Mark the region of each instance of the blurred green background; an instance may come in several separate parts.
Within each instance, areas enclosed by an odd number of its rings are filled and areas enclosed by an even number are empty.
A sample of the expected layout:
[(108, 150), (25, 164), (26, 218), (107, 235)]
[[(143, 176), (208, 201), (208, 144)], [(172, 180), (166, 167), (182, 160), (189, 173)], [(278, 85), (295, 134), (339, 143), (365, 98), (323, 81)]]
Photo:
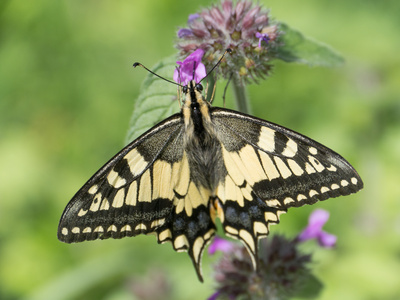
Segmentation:
[[(187, 254), (175, 253), (170, 245), (157, 245), (155, 238), (142, 236), (129, 239), (100, 241), (71, 245), (60, 243), (56, 237), (58, 221), (65, 206), (72, 196), (95, 171), (122, 147), (135, 100), (141, 83), (147, 74), (141, 69), (132, 69), (132, 62), (139, 61), (150, 67), (163, 57), (176, 53), (173, 44), (178, 26), (185, 26), (188, 15), (211, 3), (207, 1), (190, 2), (182, 0), (154, 1), (49, 0), (21, 1), (0, 0), (0, 299), (136, 299), (133, 290), (168, 290), (172, 299), (204, 299), (213, 293), (212, 262), (217, 258), (205, 256), (203, 262), (205, 284), (199, 283)], [(331, 45), (347, 59), (342, 68), (329, 69), (277, 62), (272, 77), (258, 85), (249, 86), (249, 90), (255, 115), (299, 131), (334, 149), (348, 159), (359, 172), (365, 183), (365, 189), (356, 195), (334, 199), (308, 207), (290, 210), (272, 230), (293, 237), (306, 225), (309, 213), (317, 207), (329, 210), (332, 216), (325, 229), (339, 237), (336, 250), (320, 250), (313, 241), (304, 245), (304, 251), (314, 252), (314, 272), (325, 285), (320, 299), (400, 299), (400, 54), (400, 5), (398, 1), (348, 0), (329, 1), (263, 0), (274, 18), (287, 23), (304, 34)], [(214, 105), (222, 106), (221, 97), (217, 95)]]

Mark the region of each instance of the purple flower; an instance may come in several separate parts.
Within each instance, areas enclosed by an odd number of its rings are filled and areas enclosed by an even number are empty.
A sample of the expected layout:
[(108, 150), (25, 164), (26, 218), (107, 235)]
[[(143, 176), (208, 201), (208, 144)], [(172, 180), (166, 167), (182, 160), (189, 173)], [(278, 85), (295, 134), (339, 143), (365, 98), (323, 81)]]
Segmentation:
[(178, 30), (177, 34), (178, 38), (183, 38), (189, 36), (193, 34), (191, 30), (186, 28), (182, 28)]
[(204, 65), (201, 61), (204, 54), (204, 50), (198, 49), (191, 54), (182, 62), (180, 61), (176, 61), (179, 66), (174, 72), (173, 80), (180, 84), (186, 85), (192, 80), (198, 82), (206, 76), (206, 70)]
[(298, 235), (297, 240), (300, 241), (305, 241), (311, 239), (317, 239), (320, 246), (328, 248), (335, 246), (337, 239), (337, 237), (322, 230), (323, 225), (328, 221), (329, 217), (329, 212), (325, 210), (321, 209), (315, 209), (311, 214), (309, 218), (309, 222), (307, 227)]
[(227, 240), (217, 237), (216, 236), (208, 249), (208, 253), (211, 255), (212, 255), (217, 251), (221, 251), (227, 253), (231, 252), (233, 250), (234, 246), (235, 245), (231, 242)]
[(200, 17), (201, 16), (197, 13), (193, 14), (190, 14), (188, 18), (188, 24), (192, 23), (193, 21)]
[[(225, 79), (229, 79), (233, 74), (242, 81), (247, 82), (255, 82), (259, 79), (269, 75), (269, 72), (272, 66), (271, 61), (276, 56), (276, 51), (280, 45), (278, 37), (281, 33), (279, 30), (276, 22), (270, 22), (268, 10), (250, 0), (221, 0), (219, 4), (212, 5), (212, 6), (189, 16), (186, 28), (179, 29), (177, 34), (179, 38), (176, 43), (176, 47), (180, 50), (181, 57), (185, 57), (197, 49), (203, 49), (205, 52), (203, 61), (209, 70), (214, 66), (225, 50), (231, 48), (234, 54), (222, 62), (214, 74), (221, 74)], [(261, 41), (267, 42), (261, 48)], [(261, 40), (256, 34), (262, 35)]]
[(216, 292), (210, 296), (207, 300), (214, 300), (218, 299), (219, 295), (220, 297), (220, 292), (218, 291)]
[(270, 39), (270, 38), (268, 34), (269, 33), (262, 33), (256, 32), (255, 36), (259, 39), (258, 47), (261, 48), (261, 42), (264, 41), (268, 44)]
[[(193, 35), (193, 33), (191, 29), (186, 28), (182, 28), (178, 30), (177, 34), (178, 38), (183, 38), (188, 37)], [(200, 17), (201, 16), (197, 13), (193, 14), (190, 14), (188, 18), (188, 25), (189, 25), (194, 22), (194, 21)]]

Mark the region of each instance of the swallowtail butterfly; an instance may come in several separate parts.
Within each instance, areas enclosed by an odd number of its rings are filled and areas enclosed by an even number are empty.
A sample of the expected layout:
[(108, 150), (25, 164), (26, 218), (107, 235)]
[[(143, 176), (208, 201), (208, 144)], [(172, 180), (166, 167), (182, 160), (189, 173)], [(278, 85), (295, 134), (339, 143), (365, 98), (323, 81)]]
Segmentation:
[(187, 251), (192, 260), (199, 278), (202, 282), (201, 259), (205, 246), (210, 242), (216, 231), (215, 221), (218, 216), (226, 234), (244, 243), (256, 268), (258, 240), (268, 235), (270, 225), (279, 223), (279, 216), (290, 207), (297, 207), (334, 197), (355, 193), (363, 187), (363, 182), (353, 167), (341, 156), (328, 148), (305, 136), (273, 123), (229, 109), (213, 107), (202, 95), (202, 85), (192, 80), (182, 89), (185, 96), (181, 110), (153, 127), (123, 149), (101, 168), (75, 195), (65, 208), (58, 227), (58, 240), (69, 243), (111, 238), (117, 239), (144, 234), (156, 234), (158, 243), (171, 242), (175, 251)]

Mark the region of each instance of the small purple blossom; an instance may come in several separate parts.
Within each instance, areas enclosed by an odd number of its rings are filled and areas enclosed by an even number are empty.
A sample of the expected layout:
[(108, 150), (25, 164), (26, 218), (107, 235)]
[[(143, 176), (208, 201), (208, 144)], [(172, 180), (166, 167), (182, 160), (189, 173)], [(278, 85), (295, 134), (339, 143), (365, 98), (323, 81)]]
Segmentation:
[(216, 251), (221, 251), (225, 253), (228, 253), (232, 251), (234, 247), (234, 244), (231, 242), (222, 238), (217, 237), (216, 236), (208, 249), (208, 253), (211, 255), (215, 254)]
[(218, 291), (216, 292), (210, 296), (207, 300), (214, 300), (218, 299), (219, 295), (220, 297), (220, 292)]
[(176, 69), (175, 69), (173, 78), (177, 83), (181, 84), (186, 85), (192, 80), (198, 82), (206, 76), (206, 70), (204, 65), (201, 61), (204, 54), (204, 50), (198, 49), (191, 54), (182, 62), (177, 60), (177, 64), (180, 66)]
[(261, 42), (263, 41), (267, 43), (268, 45), (270, 38), (268, 34), (269, 33), (262, 33), (256, 32), (255, 36), (259, 39), (258, 47), (261, 48)]
[(201, 16), (197, 13), (193, 14), (190, 14), (188, 18), (188, 24), (192, 23), (193, 21), (200, 17)]
[(193, 34), (191, 30), (186, 28), (182, 28), (178, 30), (177, 34), (178, 38), (183, 38), (189, 36)]
[(298, 235), (297, 240), (302, 242), (311, 239), (317, 239), (319, 245), (326, 248), (330, 248), (336, 245), (337, 237), (322, 230), (323, 225), (328, 221), (329, 217), (329, 212), (325, 210), (321, 209), (315, 209), (311, 214), (309, 218), (309, 222), (306, 228)]

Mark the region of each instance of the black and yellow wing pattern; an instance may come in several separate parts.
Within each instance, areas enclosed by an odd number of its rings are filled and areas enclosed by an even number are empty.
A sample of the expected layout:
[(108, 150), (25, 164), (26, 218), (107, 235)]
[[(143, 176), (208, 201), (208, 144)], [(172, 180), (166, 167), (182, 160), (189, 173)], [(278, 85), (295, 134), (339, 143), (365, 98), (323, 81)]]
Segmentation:
[(159, 243), (171, 242), (175, 251), (188, 251), (200, 280), (202, 280), (201, 261), (203, 250), (215, 233), (215, 217), (219, 218), (227, 235), (240, 240), (245, 244), (256, 268), (258, 239), (269, 234), (269, 225), (279, 223), (280, 214), (285, 213), (289, 207), (315, 203), (316, 201), (355, 193), (363, 187), (362, 180), (354, 169), (343, 157), (324, 146), (300, 134), (275, 124), (231, 110), (211, 107), (201, 96), (201, 86), (191, 81), (186, 90), (186, 97), (181, 112), (170, 117), (155, 126), (127, 146), (107, 163), (79, 190), (66, 207), (59, 223), (58, 237), (62, 242), (71, 243), (89, 240), (113, 238), (117, 239), (140, 234), (156, 234)]

